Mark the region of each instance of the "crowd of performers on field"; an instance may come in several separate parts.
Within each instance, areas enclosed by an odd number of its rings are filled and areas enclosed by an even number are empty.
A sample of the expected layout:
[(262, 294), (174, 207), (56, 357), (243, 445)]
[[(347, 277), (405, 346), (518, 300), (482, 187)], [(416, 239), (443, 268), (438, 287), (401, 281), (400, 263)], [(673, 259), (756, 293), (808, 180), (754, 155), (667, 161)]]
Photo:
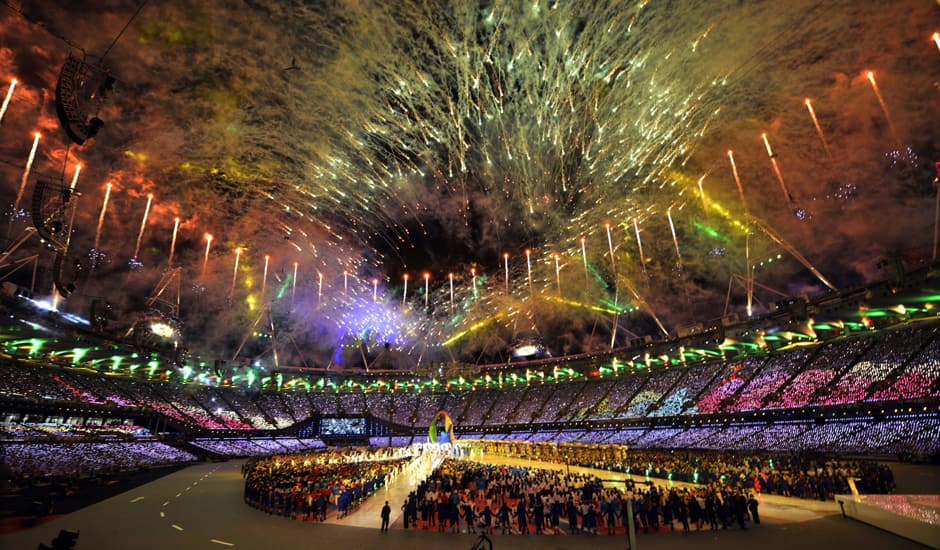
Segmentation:
[(749, 523), (759, 523), (758, 502), (753, 494), (718, 483), (694, 488), (667, 488), (650, 483), (640, 487), (627, 482), (625, 494), (620, 488), (606, 487), (599, 478), (589, 475), (542, 469), (488, 465), (461, 459), (445, 459), (402, 505), (405, 528), (490, 534), (613, 534), (625, 532), (629, 499), (637, 527), (644, 532), (657, 531), (664, 527), (673, 530), (746, 528)]
[(249, 460), (242, 468), (245, 484), (244, 499), (250, 505), (269, 513), (304, 520), (325, 521), (328, 509), (335, 509), (339, 517), (343, 517), (400, 473), (401, 469), (411, 461), (413, 448), (346, 448), (310, 453), (279, 455)]
[[(630, 508), (639, 531), (746, 528), (759, 522), (757, 493), (827, 500), (835, 493), (849, 493), (848, 479), (854, 477), (862, 493), (889, 492), (894, 487), (890, 468), (873, 462), (828, 460), (822, 457), (751, 453), (629, 450), (621, 446), (574, 445), (513, 442), (464, 441), (455, 446), (421, 445), (396, 448), (348, 448), (254, 459), (245, 464), (245, 501), (269, 513), (307, 520), (324, 521), (330, 508), (341, 518), (417, 460), (447, 456), (401, 505), (404, 528), (459, 532), (561, 534), (624, 533)], [(568, 465), (564, 470), (487, 464), (473, 460), (480, 457), (497, 464), (502, 456)], [(570, 465), (591, 468), (596, 472), (613, 471), (629, 473), (631, 480), (617, 482), (570, 470)], [(684, 483), (682, 487), (652, 483), (654, 478)]]
[(546, 462), (583, 466), (602, 470), (628, 473), (639, 479), (654, 478), (706, 485), (718, 482), (746, 491), (810, 499), (831, 500), (837, 494), (852, 493), (849, 480), (853, 479), (859, 492), (869, 494), (886, 494), (891, 492), (895, 485), (892, 471), (887, 465), (871, 461), (839, 460), (816, 454), (769, 453), (730, 451), (637, 450), (615, 445), (591, 445), (488, 441), (463, 442), (471, 448), (471, 453), (522, 458)]

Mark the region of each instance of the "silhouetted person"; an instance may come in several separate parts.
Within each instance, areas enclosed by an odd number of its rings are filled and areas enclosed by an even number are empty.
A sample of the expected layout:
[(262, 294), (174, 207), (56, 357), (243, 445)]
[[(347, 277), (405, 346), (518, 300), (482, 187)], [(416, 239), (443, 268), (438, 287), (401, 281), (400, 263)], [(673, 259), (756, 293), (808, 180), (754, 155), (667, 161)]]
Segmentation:
[(752, 492), (749, 496), (747, 503), (751, 518), (754, 524), (760, 524), (760, 521), (758, 511), (758, 506), (759, 504)]
[(391, 509), (387, 500), (385, 503), (381, 510), (381, 531), (386, 532), (388, 531), (390, 515)]

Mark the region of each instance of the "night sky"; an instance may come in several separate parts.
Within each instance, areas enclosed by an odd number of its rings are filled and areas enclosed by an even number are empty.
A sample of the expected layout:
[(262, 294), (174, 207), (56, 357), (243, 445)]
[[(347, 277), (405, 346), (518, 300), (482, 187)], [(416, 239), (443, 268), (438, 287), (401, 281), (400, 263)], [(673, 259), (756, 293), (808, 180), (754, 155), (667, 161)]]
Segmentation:
[[(120, 313), (114, 325), (128, 324), (167, 267), (175, 216), (181, 218), (173, 263), (182, 268), (185, 332), (190, 348), (210, 357), (229, 355), (269, 303), (277, 332), (291, 337), (280, 361), (324, 363), (345, 353), (337, 347), (362, 337), (372, 352), (390, 341), (415, 360), (495, 361), (520, 337), (539, 336), (554, 355), (608, 348), (615, 317), (618, 342), (721, 316), (731, 274), (745, 275), (748, 256), (757, 281), (786, 295), (820, 296), (830, 290), (767, 233), (779, 235), (840, 290), (883, 278), (879, 260), (900, 256), (910, 268), (930, 260), (933, 245), (934, 163), (940, 160), (940, 58), (940, 6), (932, 1), (642, 2), (427, 2), (171, 1), (147, 3), (104, 59), (100, 58), (140, 5), (130, 0), (55, 2), (11, 1), (0, 7), (0, 93), (19, 80), (0, 124), (0, 167), (9, 220), (36, 131), (42, 134), (20, 209), (27, 210), (37, 176), (70, 181), (77, 162), (82, 164), (69, 258), (85, 263), (63, 308), (83, 315), (94, 297), (106, 297)], [(67, 55), (83, 54), (118, 80), (97, 114), (106, 124), (94, 140), (68, 149), (54, 111), (56, 77)], [(89, 270), (105, 188), (113, 186), (99, 239), (100, 263)], [(40, 255), (41, 295), (51, 292), (51, 253)], [(7, 223), (6, 241), (13, 241), (30, 222), (24, 210)], [(154, 197), (135, 266), (130, 262), (150, 193)], [(746, 295), (739, 284), (731, 299), (735, 313), (746, 315)], [(775, 295), (757, 289), (753, 312), (763, 312)], [(728, 151), (732, 149), (741, 188), (735, 181)], [(213, 236), (203, 274), (207, 232)]]

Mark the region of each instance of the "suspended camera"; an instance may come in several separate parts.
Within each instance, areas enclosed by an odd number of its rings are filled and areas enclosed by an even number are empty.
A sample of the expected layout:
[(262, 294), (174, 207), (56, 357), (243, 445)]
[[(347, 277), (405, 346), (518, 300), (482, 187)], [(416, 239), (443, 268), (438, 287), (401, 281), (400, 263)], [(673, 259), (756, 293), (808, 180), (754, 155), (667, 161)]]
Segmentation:
[(75, 289), (75, 283), (83, 270), (83, 266), (79, 260), (72, 261), (72, 275), (67, 282), (63, 273), (68, 251), (69, 234), (71, 230), (70, 216), (74, 208), (71, 189), (62, 183), (57, 183), (45, 178), (39, 178), (36, 183), (33, 193), (31, 208), (31, 219), (41, 242), (56, 254), (53, 266), (53, 282), (60, 295), (67, 298)]
[(62, 183), (54, 182), (45, 178), (39, 178), (36, 183), (32, 197), (31, 212), (31, 217), (39, 237), (46, 246), (53, 250), (62, 250), (66, 249), (69, 224), (68, 215), (71, 205), (71, 189)]
[(81, 59), (69, 53), (59, 73), (56, 88), (56, 111), (61, 125), (70, 140), (79, 145), (96, 136), (105, 124), (98, 116), (101, 105), (114, 88), (116, 81), (104, 68), (86, 61), (87, 56), (83, 55)]
[(100, 298), (96, 298), (91, 301), (90, 308), (89, 319), (93, 328), (99, 331), (104, 331), (112, 320), (113, 305), (108, 301)]

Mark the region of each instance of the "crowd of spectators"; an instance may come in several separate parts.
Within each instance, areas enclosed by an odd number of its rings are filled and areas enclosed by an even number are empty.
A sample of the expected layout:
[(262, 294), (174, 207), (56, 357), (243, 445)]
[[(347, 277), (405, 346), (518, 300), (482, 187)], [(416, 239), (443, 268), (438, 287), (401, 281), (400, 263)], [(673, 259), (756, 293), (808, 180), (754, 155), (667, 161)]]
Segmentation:
[(611, 388), (613, 381), (603, 381), (601, 382), (583, 383), (583, 387), (578, 394), (572, 401), (568, 408), (569, 414), (563, 419), (568, 420), (581, 420), (586, 417), (591, 408), (601, 402)]
[(758, 375), (751, 377), (749, 381), (738, 396), (735, 402), (726, 406), (723, 410), (753, 410), (760, 409), (765, 398), (770, 394), (777, 391), (793, 374), (795, 370), (805, 365), (808, 358), (812, 355), (812, 351), (799, 349), (789, 353), (771, 356), (768, 361), (761, 369)]
[(425, 428), (439, 409), (447, 410), (459, 426), (523, 425), (558, 421), (590, 421), (683, 415), (867, 402), (875, 403), (940, 396), (940, 346), (936, 338), (937, 329), (932, 324), (830, 341), (818, 346), (804, 346), (767, 355), (647, 369), (610, 378), (582, 379), (571, 381), (508, 380), (501, 388), (487, 387), (473, 391), (340, 393), (297, 390), (275, 393), (249, 392), (233, 387), (163, 381), (126, 376), (104, 376), (92, 370), (9, 360), (0, 361), (0, 396), (17, 396), (38, 400), (77, 401), (105, 406), (144, 407), (162, 413), (184, 429), (243, 430), (282, 429), (309, 419), (312, 414), (339, 415), (369, 414), (405, 427)]
[(916, 457), (920, 460), (929, 460), (940, 455), (940, 418), (936, 413), (926, 414), (896, 413), (881, 419), (866, 417), (850, 419), (833, 419), (818, 423), (811, 420), (788, 420), (773, 423), (750, 421), (713, 425), (668, 426), (650, 427), (642, 425), (603, 429), (570, 429), (535, 432), (528, 430), (497, 434), (468, 433), (466, 437), (491, 440), (544, 441), (598, 444), (617, 444), (643, 449), (692, 449), (719, 450), (723, 449), (795, 452), (830, 452), (868, 455)]
[(872, 343), (866, 339), (849, 339), (833, 341), (823, 345), (817, 353), (786, 387), (784, 392), (778, 392), (768, 405), (772, 407), (800, 407), (808, 405), (815, 394), (825, 387), (843, 370), (858, 360)]
[(631, 376), (618, 380), (612, 381), (611, 386), (603, 399), (591, 408), (584, 418), (586, 420), (599, 420), (616, 418), (620, 417), (619, 410), (629, 402), (645, 381), (648, 374), (640, 374)]
[(661, 400), (682, 376), (686, 374), (684, 369), (674, 367), (672, 368), (652, 373), (647, 383), (643, 386), (642, 390), (635, 395), (628, 405), (626, 410), (623, 416), (630, 417), (643, 417), (651, 407)]
[(190, 453), (154, 440), (95, 442), (71, 442), (61, 440), (47, 443), (0, 442), (0, 458), (4, 467), (14, 479), (25, 480), (53, 476), (67, 476), (78, 477), (165, 464), (194, 461), (198, 458)]
[(761, 367), (768, 361), (767, 357), (760, 356), (737, 361), (727, 362), (724, 369), (715, 379), (712, 385), (706, 388), (697, 403), (697, 413), (713, 413), (721, 411), (726, 400), (733, 398), (737, 392), (745, 387), (755, 373), (760, 371)]
[(297, 452), (325, 448), (323, 440), (310, 438), (269, 437), (267, 438), (196, 438), (190, 441), (191, 445), (218, 455), (229, 457), (264, 456), (276, 454)]

